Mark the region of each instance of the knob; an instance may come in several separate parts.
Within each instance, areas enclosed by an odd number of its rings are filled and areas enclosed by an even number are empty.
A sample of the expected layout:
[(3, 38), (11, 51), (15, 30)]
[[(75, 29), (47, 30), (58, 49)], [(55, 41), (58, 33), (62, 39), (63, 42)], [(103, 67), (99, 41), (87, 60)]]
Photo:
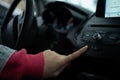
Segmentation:
[(97, 32), (93, 34), (93, 39), (96, 40), (101, 40), (102, 38), (101, 34)]

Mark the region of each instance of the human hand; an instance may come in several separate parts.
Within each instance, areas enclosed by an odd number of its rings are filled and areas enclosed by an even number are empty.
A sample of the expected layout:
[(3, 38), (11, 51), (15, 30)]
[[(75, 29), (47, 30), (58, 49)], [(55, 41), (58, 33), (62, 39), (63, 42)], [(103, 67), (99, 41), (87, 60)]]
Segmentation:
[(78, 57), (84, 53), (85, 53), (88, 48), (88, 46), (86, 46), (73, 53), (67, 56), (65, 55), (61, 55), (57, 53), (55, 51), (47, 50), (46, 50), (42, 53), (44, 53), (44, 60), (45, 58), (44, 62), (45, 60), (44, 65), (44, 78), (49, 78), (58, 76), (69, 63), (70, 65), (70, 62)]

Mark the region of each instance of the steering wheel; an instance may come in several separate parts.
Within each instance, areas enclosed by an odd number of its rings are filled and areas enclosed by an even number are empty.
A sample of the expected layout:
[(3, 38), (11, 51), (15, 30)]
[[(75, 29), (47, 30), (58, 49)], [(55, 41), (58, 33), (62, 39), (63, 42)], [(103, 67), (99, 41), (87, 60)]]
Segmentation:
[(72, 13), (69, 11), (70, 10), (65, 7), (66, 5), (64, 3), (60, 2), (52, 2), (46, 5), (46, 9), (43, 14), (43, 18), (46, 24), (52, 24), (52, 27), (58, 32), (63, 33), (67, 33), (67, 32), (73, 25), (73, 18)]
[(69, 32), (73, 27), (74, 25), (75, 27), (77, 23), (76, 18), (78, 19), (79, 17), (79, 21), (78, 25), (82, 20), (85, 20), (81, 17), (76, 16), (76, 14), (79, 14), (86, 17), (90, 15), (91, 13), (88, 12), (90, 11), (83, 10), (82, 7), (76, 8), (78, 7), (72, 4), (60, 1), (55, 1), (53, 2), (47, 3), (45, 6), (46, 8), (43, 14), (43, 18), (45, 22), (45, 24), (51, 24), (51, 25), (57, 32), (65, 34)]
[(24, 0), (25, 5), (25, 9), (22, 15), (23, 16), (17, 16), (11, 19), (13, 12), (20, 1), (23, 1), (21, 0), (14, 0), (9, 9), (6, 15), (1, 28), (2, 44), (15, 49), (19, 49), (24, 46), (27, 41), (27, 38), (30, 36), (28, 36), (31, 26), (31, 25), (33, 18), (34, 14), (33, 16), (34, 9), (33, 11), (33, 0)]

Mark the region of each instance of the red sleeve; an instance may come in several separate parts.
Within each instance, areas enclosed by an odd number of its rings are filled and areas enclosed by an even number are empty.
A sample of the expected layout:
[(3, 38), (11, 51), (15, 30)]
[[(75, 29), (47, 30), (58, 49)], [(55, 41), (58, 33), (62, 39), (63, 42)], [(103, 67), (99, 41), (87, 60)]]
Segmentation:
[(23, 78), (29, 78), (29, 80), (32, 79), (32, 80), (35, 79), (33, 80), (39, 79), (39, 80), (43, 79), (44, 64), (44, 60), (43, 53), (39, 53), (34, 55), (30, 54), (27, 54), (26, 50), (24, 49), (21, 50), (17, 52), (17, 50), (11, 57), (5, 66), (3, 70), (0, 74), (0, 80), (21, 80)]

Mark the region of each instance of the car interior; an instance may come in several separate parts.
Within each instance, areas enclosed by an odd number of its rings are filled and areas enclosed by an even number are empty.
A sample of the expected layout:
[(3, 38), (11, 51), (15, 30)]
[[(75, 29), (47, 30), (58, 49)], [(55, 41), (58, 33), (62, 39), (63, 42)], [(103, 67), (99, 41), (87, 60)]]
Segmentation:
[[(68, 2), (70, 1), (68, 0), (64, 1), (56, 0), (51, 1), (49, 0), (13, 0), (11, 4), (8, 6), (2, 1), (0, 1), (0, 44), (2, 44), (11, 48), (18, 50), (25, 48), (27, 49), (29, 54), (35, 54), (41, 51), (48, 49), (54, 50), (60, 54), (67, 55), (81, 48), (86, 45), (90, 46), (89, 47), (88, 51), (84, 54), (78, 58), (71, 62), (71, 65), (69, 69), (65, 69), (57, 78), (53, 79), (47, 79), (50, 80), (118, 80), (120, 79), (119, 75), (120, 69), (120, 35), (120, 1), (118, 0), (95, 0), (96, 2), (96, 10), (92, 11), (80, 5), (79, 6)], [(22, 1), (24, 2), (24, 9), (22, 10), (16, 9), (18, 4)], [(87, 4), (86, 2), (85, 7)]]

